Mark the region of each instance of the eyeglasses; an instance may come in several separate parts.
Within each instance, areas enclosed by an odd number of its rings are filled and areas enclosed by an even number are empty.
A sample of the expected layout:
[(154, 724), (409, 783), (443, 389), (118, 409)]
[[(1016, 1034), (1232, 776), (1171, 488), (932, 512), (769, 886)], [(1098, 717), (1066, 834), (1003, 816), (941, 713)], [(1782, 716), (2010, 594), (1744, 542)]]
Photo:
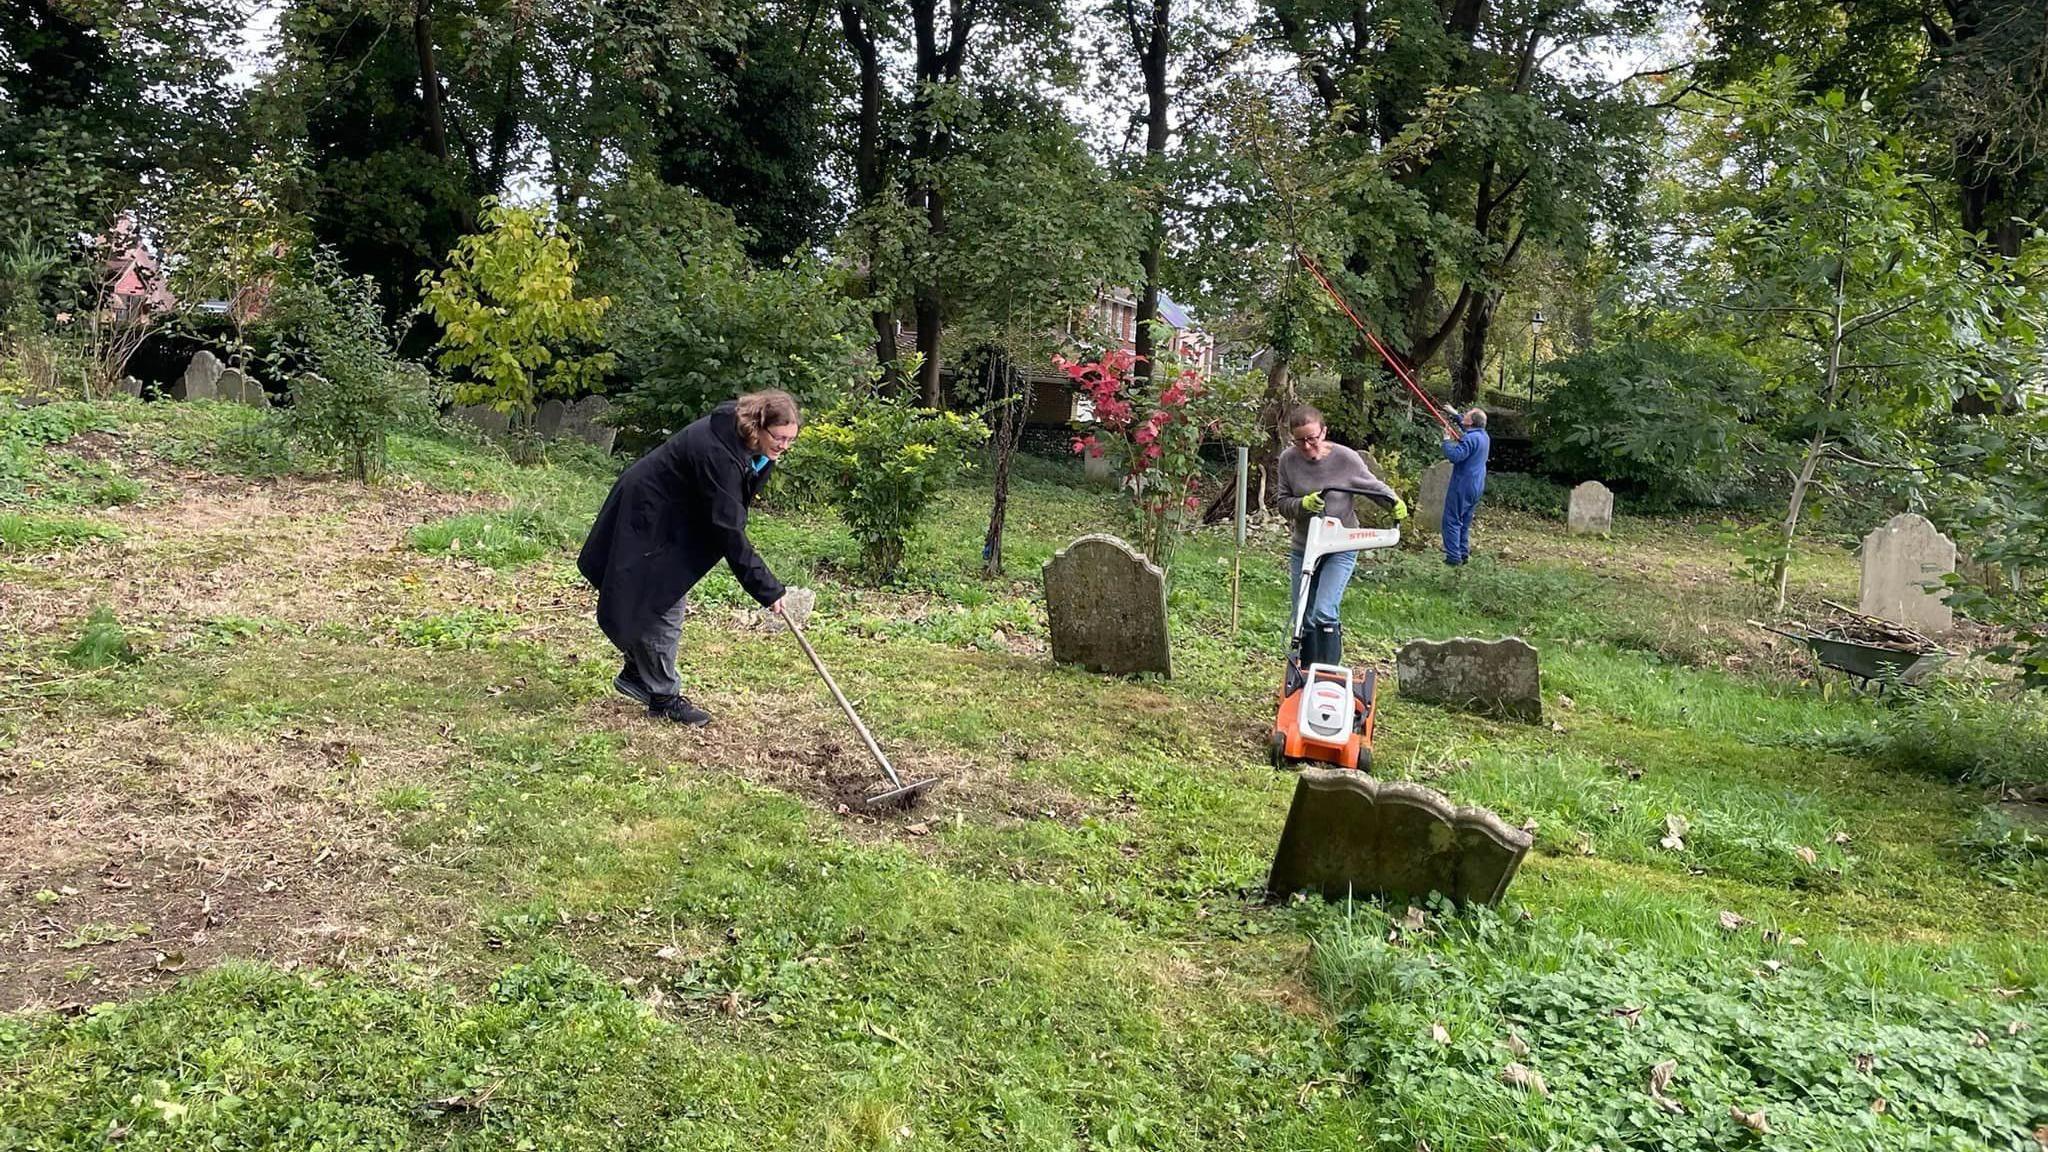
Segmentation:
[(786, 434), (780, 434), (770, 429), (763, 429), (761, 435), (766, 442), (779, 449), (785, 449), (791, 445), (797, 437), (799, 431), (793, 430)]
[(1307, 435), (1296, 435), (1291, 437), (1292, 443), (1299, 447), (1306, 448), (1324, 440), (1327, 434), (1326, 430), (1318, 430), (1317, 432)]

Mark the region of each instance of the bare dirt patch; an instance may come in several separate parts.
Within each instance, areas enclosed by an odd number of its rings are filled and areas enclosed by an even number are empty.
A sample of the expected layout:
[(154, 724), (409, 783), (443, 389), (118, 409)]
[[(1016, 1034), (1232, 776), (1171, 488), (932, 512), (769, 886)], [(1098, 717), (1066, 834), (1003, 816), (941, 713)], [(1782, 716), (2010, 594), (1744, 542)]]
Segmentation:
[(0, 1009), (96, 1002), (148, 988), (230, 956), (282, 962), (338, 962), (375, 944), (377, 914), (389, 901), (388, 874), (399, 857), (392, 838), (396, 821), (376, 805), (377, 792), (396, 783), (428, 780), (435, 751), (355, 733), (225, 736), (181, 733), (160, 719), (146, 717), (100, 727), (64, 724), (65, 735), (26, 742), (10, 750), (0, 792)]

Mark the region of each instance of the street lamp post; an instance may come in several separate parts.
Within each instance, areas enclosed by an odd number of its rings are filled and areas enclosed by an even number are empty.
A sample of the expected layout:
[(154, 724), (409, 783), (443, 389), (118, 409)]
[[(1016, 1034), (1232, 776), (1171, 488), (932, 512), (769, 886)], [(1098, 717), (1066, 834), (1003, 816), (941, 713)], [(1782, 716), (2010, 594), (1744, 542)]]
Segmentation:
[(1528, 402), (1533, 407), (1536, 371), (1537, 339), (1546, 321), (1543, 312), (1539, 309), (1534, 311), (1530, 319), (1531, 333), (1531, 350), (1529, 371)]

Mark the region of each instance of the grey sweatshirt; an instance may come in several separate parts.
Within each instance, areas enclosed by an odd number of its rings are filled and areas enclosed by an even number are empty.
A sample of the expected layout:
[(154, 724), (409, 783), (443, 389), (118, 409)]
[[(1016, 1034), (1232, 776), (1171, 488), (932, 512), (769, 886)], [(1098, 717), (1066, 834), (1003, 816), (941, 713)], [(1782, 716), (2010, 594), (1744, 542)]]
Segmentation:
[[(1280, 453), (1277, 465), (1278, 483), (1277, 503), (1283, 515), (1293, 523), (1293, 543), (1298, 547), (1305, 545), (1310, 515), (1302, 507), (1302, 499), (1311, 493), (1334, 487), (1359, 489), (1382, 496), (1391, 505), (1397, 496), (1393, 489), (1375, 477), (1357, 452), (1343, 445), (1331, 444), (1329, 452), (1319, 461), (1311, 461), (1298, 447), (1289, 446)], [(1322, 515), (1336, 517), (1347, 527), (1358, 527), (1353, 504), (1354, 497), (1346, 493), (1329, 493)]]

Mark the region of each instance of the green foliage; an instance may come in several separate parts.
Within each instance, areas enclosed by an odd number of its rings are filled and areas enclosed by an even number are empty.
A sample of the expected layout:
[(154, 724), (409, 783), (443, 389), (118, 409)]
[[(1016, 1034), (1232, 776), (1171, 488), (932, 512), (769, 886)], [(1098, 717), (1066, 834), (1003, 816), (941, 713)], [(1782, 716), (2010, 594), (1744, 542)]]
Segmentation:
[(1984, 683), (1943, 679), (1914, 693), (1886, 716), (1884, 728), (1890, 742), (1889, 759), (1898, 767), (1968, 784), (2003, 786), (2048, 781), (2048, 709), (2037, 696), (2017, 698)]
[(1547, 478), (1516, 472), (1488, 472), (1484, 498), (1487, 504), (1519, 511), (1562, 522), (1565, 518), (1569, 497), (1569, 487)]
[[(1363, 905), (1316, 931), (1313, 968), (1317, 984), (1337, 1011), (1346, 1069), (1378, 1097), (1401, 1102), (1378, 1112), (1358, 1139), (1465, 1152), (1491, 1148), (1650, 1148), (1705, 1152), (1756, 1145), (1759, 1135), (1736, 1114), (1764, 1113), (1768, 1147), (1832, 1152), (1850, 1148), (2024, 1149), (2048, 1103), (2048, 1087), (2032, 1072), (2048, 1054), (2048, 1041), (2022, 1012), (1989, 1000), (1902, 989), (1740, 919), (1724, 929), (1706, 909), (1691, 922), (1665, 920), (1645, 939), (1612, 935), (1541, 915), (1521, 923), (1485, 910), (1424, 918), (1421, 928)], [(1509, 1085), (1512, 1064), (1541, 1077), (1543, 1087)], [(1653, 1091), (1652, 1070), (1669, 1060), (1675, 1066)]]
[(298, 346), (313, 370), (291, 381), (291, 404), (282, 415), (287, 434), (317, 452), (337, 456), (355, 479), (366, 483), (382, 469), (386, 435), (406, 422), (424, 416), (430, 401), (430, 380), (421, 366), (397, 358), (392, 337), (383, 324), (374, 284), (366, 277), (356, 279), (342, 274), (330, 255), (320, 252), (298, 274), (282, 280), (274, 291), (275, 308), (268, 322), (291, 334), (287, 343)]
[(63, 654), (65, 661), (75, 668), (94, 670), (120, 664), (134, 663), (139, 657), (132, 646), (123, 627), (111, 609), (103, 604), (92, 609), (78, 638)]
[(2016, 817), (1999, 808), (1985, 809), (1958, 844), (1960, 851), (1980, 872), (1999, 884), (2019, 890), (2048, 894), (2048, 819), (2048, 811), (2037, 807), (2035, 815)]
[(1585, 352), (1547, 366), (1560, 381), (1538, 405), (1536, 439), (1548, 470), (1566, 480), (1598, 479), (1639, 499), (1657, 499), (1668, 504), (1718, 504), (1750, 483), (1741, 425), (1754, 406), (1759, 383), (1755, 370), (1734, 353), (1700, 341), (1681, 341), (1647, 337)]
[(1963, 530), (1958, 534), (1975, 560), (1996, 574), (1987, 587), (1959, 574), (1950, 574), (1948, 604), (1979, 622), (2000, 630), (2003, 638), (1989, 650), (1992, 658), (2016, 666), (2029, 687), (2048, 688), (2048, 588), (2022, 574), (2048, 573), (2048, 452), (2048, 408), (2037, 404), (2033, 409), (1983, 421), (1947, 453), (1946, 466), (1929, 487), (1945, 513), (1946, 522)]
[(462, 515), (415, 527), (409, 535), (410, 546), (421, 552), (454, 554), (491, 568), (514, 568), (557, 552), (580, 539), (582, 526), (551, 510), (532, 506), (521, 506), (508, 511)]
[(613, 362), (610, 352), (577, 353), (576, 344), (597, 340), (610, 298), (577, 296), (578, 245), (572, 232), (539, 211), (486, 200), (481, 222), (483, 231), (462, 237), (440, 274), (421, 274), (426, 293), (422, 307), (443, 328), (439, 349), (440, 366), (466, 374), (453, 393), (457, 404), (489, 404), (503, 412), (531, 415), (543, 395), (570, 395), (597, 383)]
[(815, 490), (827, 491), (860, 548), (862, 563), (871, 577), (886, 581), (896, 574), (908, 545), (936, 495), (968, 464), (970, 449), (987, 438), (988, 431), (978, 418), (920, 408), (904, 398), (859, 394), (809, 424), (783, 462)]
[(36, 552), (96, 540), (119, 539), (120, 533), (112, 526), (73, 517), (30, 515), (6, 512), (0, 514), (0, 552)]
[(587, 267), (587, 282), (616, 303), (606, 315), (604, 337), (627, 387), (615, 398), (611, 419), (639, 443), (656, 443), (734, 395), (770, 387), (789, 391), (805, 406), (826, 406), (846, 393), (857, 371), (862, 320), (857, 307), (825, 281), (825, 268), (805, 258), (780, 268), (760, 268), (748, 260), (741, 235), (726, 212), (700, 197), (640, 176), (612, 190), (584, 223), (585, 232), (602, 239), (593, 245)]

